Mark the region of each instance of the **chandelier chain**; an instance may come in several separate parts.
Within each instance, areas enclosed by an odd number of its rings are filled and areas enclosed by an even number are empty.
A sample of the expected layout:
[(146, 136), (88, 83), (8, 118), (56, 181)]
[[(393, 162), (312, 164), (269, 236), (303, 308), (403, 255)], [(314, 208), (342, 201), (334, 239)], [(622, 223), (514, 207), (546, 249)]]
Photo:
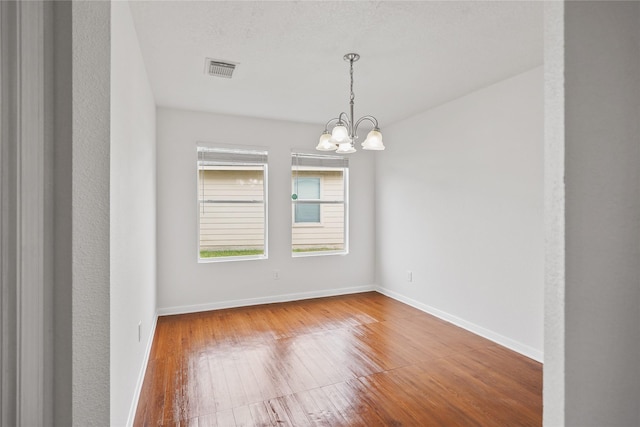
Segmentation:
[(350, 62), (350, 102), (353, 103), (355, 97), (353, 89), (353, 59), (351, 59)]

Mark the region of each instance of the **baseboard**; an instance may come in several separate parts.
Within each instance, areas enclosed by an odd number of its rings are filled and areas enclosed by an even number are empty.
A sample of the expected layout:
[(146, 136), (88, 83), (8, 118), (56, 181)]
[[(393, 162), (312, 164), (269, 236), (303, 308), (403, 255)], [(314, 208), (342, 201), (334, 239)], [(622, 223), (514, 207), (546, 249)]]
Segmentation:
[(482, 327), (450, 314), (383, 287), (377, 287), (376, 291), (382, 294), (411, 306), (462, 328), (510, 349), (539, 362), (543, 364), (543, 352)]
[(158, 316), (167, 315), (182, 314), (206, 311), (265, 304), (293, 301), (333, 296), (373, 291), (377, 289), (375, 285), (364, 285), (355, 287), (341, 288), (326, 290), (298, 293), (283, 294), (275, 296), (262, 297), (236, 300), (231, 300), (211, 303), (181, 306), (158, 308)]
[(132, 427), (134, 423), (137, 408), (149, 360), (152, 345), (158, 318), (158, 312), (156, 311), (147, 342), (143, 362), (138, 377), (127, 421), (127, 427)]

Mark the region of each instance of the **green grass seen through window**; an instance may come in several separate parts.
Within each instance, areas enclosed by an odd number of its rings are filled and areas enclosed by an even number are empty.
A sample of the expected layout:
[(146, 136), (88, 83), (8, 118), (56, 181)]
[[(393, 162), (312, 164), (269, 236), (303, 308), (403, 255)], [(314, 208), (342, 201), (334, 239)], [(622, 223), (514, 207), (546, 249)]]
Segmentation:
[(298, 253), (311, 252), (330, 251), (337, 251), (342, 249), (328, 248), (305, 248), (303, 249), (293, 249), (293, 252)]
[[(227, 257), (240, 256), (263, 255), (264, 251), (260, 249), (239, 249), (235, 250), (200, 250), (200, 258), (206, 258)], [(331, 251), (335, 251), (340, 249), (330, 248), (306, 248), (304, 249), (293, 249), (293, 252), (298, 253), (310, 252)]]
[(263, 255), (264, 251), (260, 249), (241, 249), (237, 250), (200, 250), (200, 258), (228, 257), (235, 256)]

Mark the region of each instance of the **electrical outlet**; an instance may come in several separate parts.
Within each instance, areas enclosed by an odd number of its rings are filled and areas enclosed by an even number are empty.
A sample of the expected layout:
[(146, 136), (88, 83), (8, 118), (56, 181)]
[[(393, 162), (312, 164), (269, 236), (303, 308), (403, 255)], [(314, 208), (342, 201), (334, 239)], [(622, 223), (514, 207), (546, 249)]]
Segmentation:
[(280, 277), (280, 271), (276, 269), (276, 270), (273, 271), (273, 278), (274, 280), (278, 280)]
[(413, 282), (413, 274), (411, 270), (407, 270), (406, 277), (408, 282)]
[(138, 324), (138, 342), (141, 342), (141, 327), (142, 323), (141, 320)]

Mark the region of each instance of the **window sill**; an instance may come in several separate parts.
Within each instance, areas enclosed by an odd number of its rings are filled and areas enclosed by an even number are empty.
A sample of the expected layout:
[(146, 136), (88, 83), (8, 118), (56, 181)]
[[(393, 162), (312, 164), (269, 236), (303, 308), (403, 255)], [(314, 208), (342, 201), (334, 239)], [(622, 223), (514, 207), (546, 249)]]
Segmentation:
[(298, 252), (292, 252), (292, 254), (291, 254), (293, 258), (304, 257), (330, 256), (333, 255), (348, 255), (348, 251), (344, 250), (337, 250), (335, 251), (320, 251)]
[(264, 260), (268, 259), (268, 255), (248, 255), (246, 256), (236, 256), (220, 257), (202, 258), (198, 258), (198, 264), (204, 264), (224, 262), (244, 261), (257, 260)]

